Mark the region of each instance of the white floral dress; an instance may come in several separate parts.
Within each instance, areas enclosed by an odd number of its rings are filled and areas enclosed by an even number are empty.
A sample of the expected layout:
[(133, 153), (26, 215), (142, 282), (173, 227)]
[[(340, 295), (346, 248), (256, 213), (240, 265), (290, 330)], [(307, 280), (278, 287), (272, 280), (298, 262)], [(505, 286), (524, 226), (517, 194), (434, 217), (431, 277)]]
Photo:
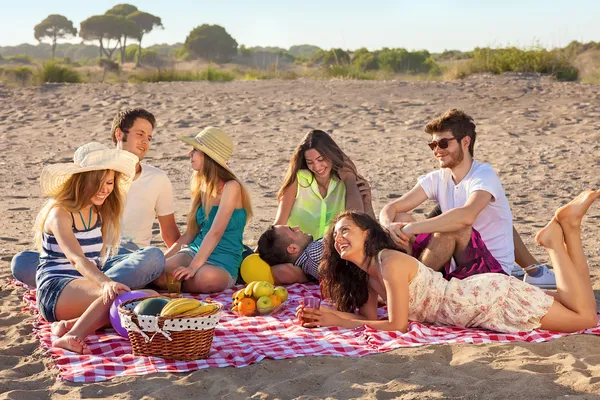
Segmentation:
[(495, 273), (488, 273), (476, 275), (460, 280), (454, 278), (448, 281), (443, 278), (442, 274), (433, 270), (418, 262), (418, 271), (409, 284), (409, 320), (444, 325), (462, 327), (478, 327), (506, 333), (529, 331), (540, 328), (540, 320), (549, 310), (555, 299), (537, 287), (525, 283), (513, 277)]

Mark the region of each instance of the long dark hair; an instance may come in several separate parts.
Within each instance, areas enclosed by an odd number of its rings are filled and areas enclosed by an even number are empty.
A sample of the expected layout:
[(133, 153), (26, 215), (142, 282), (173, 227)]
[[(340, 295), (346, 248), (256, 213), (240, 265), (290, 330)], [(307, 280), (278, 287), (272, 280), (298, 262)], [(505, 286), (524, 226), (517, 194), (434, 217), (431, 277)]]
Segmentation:
[(346, 312), (353, 312), (367, 302), (368, 296), (368, 274), (355, 264), (342, 259), (335, 248), (334, 227), (337, 222), (344, 218), (349, 218), (362, 230), (368, 232), (365, 241), (365, 261), (369, 261), (384, 249), (392, 249), (401, 251), (390, 237), (388, 232), (374, 219), (365, 213), (353, 211), (344, 211), (335, 218), (324, 240), (324, 252), (319, 269), (319, 278), (323, 297), (331, 299), (338, 310)]
[[(308, 169), (304, 153), (310, 149), (314, 149), (318, 151), (322, 157), (331, 162), (332, 166), (331, 173), (339, 177), (338, 171), (344, 166), (346, 160), (349, 160), (349, 158), (334, 141), (329, 134), (321, 130), (312, 130), (306, 135), (296, 149), (289, 163), (283, 184), (278, 193), (278, 200), (281, 200), (284, 190), (292, 184), (296, 178), (297, 172), (301, 169)], [(357, 176), (358, 175), (352, 163), (349, 163), (349, 166)]]

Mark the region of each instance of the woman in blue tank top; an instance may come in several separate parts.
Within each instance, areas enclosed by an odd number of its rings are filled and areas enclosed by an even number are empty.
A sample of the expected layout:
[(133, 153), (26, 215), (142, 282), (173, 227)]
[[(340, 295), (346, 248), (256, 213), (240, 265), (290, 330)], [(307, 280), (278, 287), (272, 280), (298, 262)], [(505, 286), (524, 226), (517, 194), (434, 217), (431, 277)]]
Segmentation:
[(227, 163), (233, 151), (233, 144), (227, 133), (218, 128), (208, 127), (194, 137), (177, 136), (180, 140), (192, 146), (190, 153), (191, 166), (194, 171), (191, 184), (192, 198), (192, 206), (187, 219), (187, 230), (166, 254), (165, 272), (154, 284), (165, 289), (167, 274), (171, 274), (175, 279), (183, 280), (182, 288), (185, 292), (198, 293), (212, 293), (222, 291), (233, 286), (237, 280), (242, 259), (243, 246), (242, 239), (245, 226), (252, 215), (250, 196), (238, 177), (232, 172)]
[(123, 150), (111, 149), (99, 143), (89, 143), (78, 148), (74, 156), (74, 162), (49, 165), (42, 171), (41, 180), (42, 192), (50, 198), (37, 216), (35, 241), (41, 256), (36, 276), (38, 305), (41, 315), (52, 323), (52, 332), (60, 338), (53, 342), (53, 346), (85, 354), (91, 353), (84, 342), (86, 336), (109, 323), (109, 309), (113, 299), (121, 293), (130, 290), (128, 286), (113, 280), (104, 273), (102, 268), (105, 261), (117, 251), (120, 237), (120, 220), (124, 203), (123, 196), (135, 174), (136, 156)]

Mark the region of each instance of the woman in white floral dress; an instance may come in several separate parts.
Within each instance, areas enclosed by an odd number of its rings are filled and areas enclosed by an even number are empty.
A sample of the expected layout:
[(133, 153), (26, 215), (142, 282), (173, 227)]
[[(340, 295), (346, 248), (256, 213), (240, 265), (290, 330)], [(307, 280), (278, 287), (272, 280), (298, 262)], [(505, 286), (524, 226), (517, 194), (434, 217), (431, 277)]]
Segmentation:
[[(446, 281), (441, 274), (428, 268), (415, 259), (397, 250), (387, 233), (375, 220), (362, 213), (344, 212), (335, 219), (335, 226), (326, 237), (325, 251), (320, 269), (321, 287), (324, 296), (330, 298), (336, 306), (336, 310), (322, 307), (318, 309), (298, 307), (297, 313), (310, 321), (303, 325), (307, 327), (322, 326), (358, 327), (366, 324), (376, 329), (407, 331), (409, 321), (414, 321), (462, 327), (478, 327), (503, 332), (518, 332), (542, 329), (564, 332), (573, 332), (597, 326), (596, 304), (580, 236), (582, 218), (592, 204), (600, 195), (599, 191), (585, 191), (568, 204), (557, 210), (550, 223), (537, 234), (536, 241), (546, 249), (553, 264), (557, 279), (557, 293), (547, 293), (538, 288), (506, 275), (491, 273), (477, 275), (461, 280)], [(377, 320), (377, 296), (387, 300), (388, 320)]]

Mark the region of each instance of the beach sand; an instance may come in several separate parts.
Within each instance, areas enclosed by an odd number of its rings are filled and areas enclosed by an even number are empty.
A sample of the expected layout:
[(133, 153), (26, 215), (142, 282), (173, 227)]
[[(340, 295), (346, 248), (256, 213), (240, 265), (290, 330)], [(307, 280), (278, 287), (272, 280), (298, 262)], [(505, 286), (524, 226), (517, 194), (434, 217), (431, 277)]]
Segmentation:
[[(159, 122), (146, 161), (168, 172), (176, 191), (176, 218), (182, 231), (189, 202), (187, 149), (174, 134), (195, 134), (208, 124), (222, 127), (230, 133), (236, 145), (231, 165), (252, 192), (255, 214), (244, 238), (252, 246), (275, 217), (277, 192), (292, 152), (304, 134), (314, 128), (332, 131), (334, 138), (372, 184), (375, 210), (412, 188), (419, 176), (436, 168), (422, 127), (431, 119), (449, 108), (463, 108), (476, 119), (478, 135), (474, 157), (492, 164), (500, 177), (511, 204), (515, 225), (534, 255), (546, 263), (547, 257), (533, 240), (536, 231), (546, 224), (555, 209), (588, 187), (600, 188), (600, 86), (553, 82), (547, 78), (516, 76), (481, 76), (450, 82), (284, 81), (253, 81), (222, 84), (200, 83), (173, 83), (126, 85), (53, 85), (15, 89), (0, 86), (0, 185), (3, 191), (0, 200), (0, 398), (30, 399), (83, 397), (129, 399), (148, 398), (382, 398), (496, 398), (501, 399), (564, 398), (599, 398), (600, 389), (599, 337), (582, 335), (539, 344), (433, 345), (359, 358), (312, 357), (275, 361), (269, 360), (244, 368), (216, 368), (181, 374), (164, 374), (119, 378), (103, 383), (83, 385), (60, 381), (32, 335), (31, 315), (21, 311), (23, 289), (8, 285), (11, 255), (31, 247), (31, 228), (42, 201), (39, 185), (39, 173), (46, 162), (69, 161), (76, 147), (92, 139), (110, 145), (109, 131), (112, 118), (120, 107), (142, 106), (154, 112)], [(600, 290), (600, 204), (594, 205), (584, 222), (583, 241), (590, 263), (594, 288)], [(432, 207), (428, 203), (416, 211), (422, 215)], [(155, 223), (155, 244), (159, 246), (158, 227)]]

